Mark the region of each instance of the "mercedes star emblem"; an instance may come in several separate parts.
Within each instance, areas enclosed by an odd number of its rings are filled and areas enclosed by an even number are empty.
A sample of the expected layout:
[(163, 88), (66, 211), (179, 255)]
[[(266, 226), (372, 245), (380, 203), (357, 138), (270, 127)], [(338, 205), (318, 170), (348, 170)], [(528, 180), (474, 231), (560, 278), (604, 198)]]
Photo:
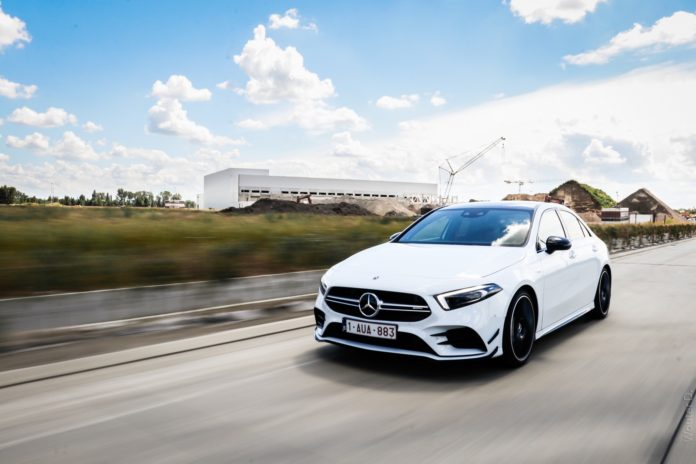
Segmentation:
[(371, 318), (375, 316), (380, 310), (381, 302), (375, 294), (371, 293), (364, 293), (359, 300), (359, 309), (361, 314), (367, 318)]

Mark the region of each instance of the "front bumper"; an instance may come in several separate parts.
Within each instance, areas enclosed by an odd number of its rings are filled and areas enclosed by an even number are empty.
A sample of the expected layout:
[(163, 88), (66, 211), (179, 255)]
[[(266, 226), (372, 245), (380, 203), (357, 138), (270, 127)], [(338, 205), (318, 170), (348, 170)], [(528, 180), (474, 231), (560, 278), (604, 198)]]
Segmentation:
[[(432, 296), (421, 295), (426, 301), (431, 311), (430, 315), (423, 320), (412, 322), (397, 322), (381, 320), (378, 315), (374, 318), (357, 317), (336, 312), (329, 307), (320, 293), (315, 303), (315, 315), (317, 319), (315, 330), (315, 340), (322, 342), (326, 342), (374, 351), (424, 357), (436, 360), (458, 360), (488, 358), (501, 355), (501, 334), (507, 306), (507, 296), (502, 292), (490, 298), (470, 306), (450, 311), (443, 310)], [(343, 329), (343, 318), (355, 319), (366, 322), (380, 322), (398, 325), (396, 340), (387, 340), (346, 333)]]

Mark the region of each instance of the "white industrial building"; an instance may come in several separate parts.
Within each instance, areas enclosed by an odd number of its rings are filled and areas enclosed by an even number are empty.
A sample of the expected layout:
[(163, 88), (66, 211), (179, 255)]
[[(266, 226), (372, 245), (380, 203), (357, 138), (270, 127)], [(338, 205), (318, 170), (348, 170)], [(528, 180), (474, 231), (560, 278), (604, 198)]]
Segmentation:
[(204, 176), (204, 192), (198, 208), (219, 210), (231, 207), (246, 207), (261, 198), (270, 198), (292, 200), (308, 195), (315, 200), (343, 197), (372, 198), (398, 198), (418, 203), (429, 203), (437, 200), (437, 183), (422, 183), (322, 178), (279, 176), (271, 176), (268, 169), (244, 169), (230, 168)]

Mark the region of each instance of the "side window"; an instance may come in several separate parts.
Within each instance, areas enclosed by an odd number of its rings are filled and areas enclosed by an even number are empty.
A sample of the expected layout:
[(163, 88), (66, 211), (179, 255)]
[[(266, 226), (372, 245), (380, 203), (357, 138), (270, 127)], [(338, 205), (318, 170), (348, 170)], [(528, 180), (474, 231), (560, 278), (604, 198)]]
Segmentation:
[(580, 239), (584, 238), (584, 234), (580, 224), (577, 219), (574, 215), (566, 211), (559, 211), (559, 214), (562, 220), (564, 227), (568, 234), (568, 238), (572, 241), (573, 240)]
[(538, 236), (538, 243), (542, 248), (545, 247), (546, 240), (550, 236), (554, 236), (565, 237), (564, 230), (558, 217), (554, 210), (546, 210), (543, 214), (540, 220)]
[(584, 233), (586, 237), (591, 237), (592, 235), (592, 234), (589, 229), (588, 226), (581, 221), (579, 219), (578, 223), (579, 222)]

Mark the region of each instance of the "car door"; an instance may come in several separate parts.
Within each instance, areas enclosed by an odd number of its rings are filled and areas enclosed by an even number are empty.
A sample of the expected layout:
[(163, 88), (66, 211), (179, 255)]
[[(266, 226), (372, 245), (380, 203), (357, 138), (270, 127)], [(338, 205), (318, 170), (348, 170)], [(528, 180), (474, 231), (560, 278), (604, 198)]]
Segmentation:
[(558, 251), (550, 254), (546, 252), (546, 239), (551, 236), (567, 237), (559, 217), (555, 209), (545, 210), (540, 219), (537, 236), (538, 275), (543, 289), (543, 304), (541, 313), (542, 329), (549, 327), (570, 314), (568, 309), (571, 304), (571, 295), (575, 293), (572, 289), (576, 284), (578, 270), (570, 265), (574, 262), (569, 258), (570, 250)]
[(570, 262), (570, 266), (577, 269), (575, 273), (578, 277), (576, 284), (572, 288), (573, 294), (568, 308), (571, 313), (589, 304), (593, 301), (599, 274), (598, 264), (599, 262), (593, 249), (594, 244), (591, 238), (585, 232), (578, 218), (573, 214), (567, 211), (559, 210), (558, 212), (561, 219), (568, 238), (571, 240), (572, 246), (568, 257)]

